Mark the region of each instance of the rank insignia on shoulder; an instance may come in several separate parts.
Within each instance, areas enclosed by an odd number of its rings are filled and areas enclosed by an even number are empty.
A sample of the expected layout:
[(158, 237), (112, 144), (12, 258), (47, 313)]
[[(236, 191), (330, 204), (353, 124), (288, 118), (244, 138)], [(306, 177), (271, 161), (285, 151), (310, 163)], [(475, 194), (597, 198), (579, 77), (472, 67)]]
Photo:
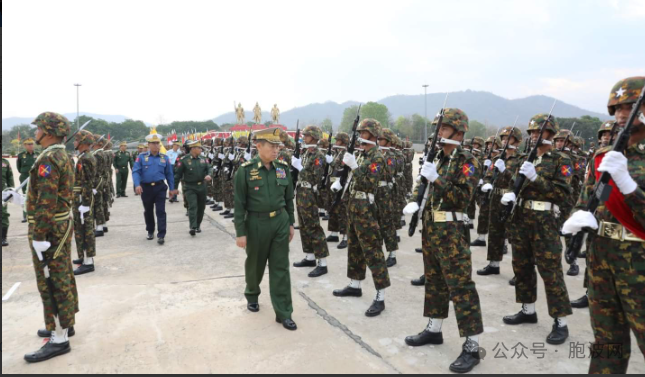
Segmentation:
[(474, 165), (470, 163), (467, 163), (463, 165), (462, 170), (463, 174), (467, 177), (470, 177), (474, 175), (476, 171), (476, 170)]
[(251, 165), (251, 161), (247, 161), (249, 162), (246, 162), (241, 165), (242, 167), (246, 167), (250, 165)]
[(284, 165), (288, 165), (288, 161), (287, 163), (284, 159), (280, 159), (278, 160), (277, 161), (277, 162), (282, 164)]

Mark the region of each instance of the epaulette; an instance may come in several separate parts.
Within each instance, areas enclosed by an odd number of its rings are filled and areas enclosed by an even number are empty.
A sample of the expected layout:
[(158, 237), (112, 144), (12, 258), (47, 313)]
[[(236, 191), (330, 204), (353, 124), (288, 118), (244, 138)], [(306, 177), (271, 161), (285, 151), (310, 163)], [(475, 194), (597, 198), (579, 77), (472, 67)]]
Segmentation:
[(283, 165), (288, 166), (290, 165), (285, 161), (281, 160), (277, 160), (275, 161)]
[(606, 153), (613, 150), (613, 146), (608, 146), (601, 148), (596, 151), (594, 155), (594, 158), (599, 155), (602, 154)]
[(241, 167), (246, 167), (251, 165), (252, 164), (252, 160), (250, 161), (248, 161), (242, 164), (241, 163)]

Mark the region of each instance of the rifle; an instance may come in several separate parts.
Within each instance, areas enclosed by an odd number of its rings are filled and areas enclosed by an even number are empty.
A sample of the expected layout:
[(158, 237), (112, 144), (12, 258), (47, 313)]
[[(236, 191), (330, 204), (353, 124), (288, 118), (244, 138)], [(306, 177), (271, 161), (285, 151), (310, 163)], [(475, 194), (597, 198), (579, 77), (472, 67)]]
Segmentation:
[(560, 150), (560, 152), (564, 151), (566, 148), (566, 146), (569, 141), (575, 127), (576, 123), (577, 122), (574, 122), (570, 131), (570, 132), (567, 136), (564, 141), (563, 147)]
[[(425, 210), (430, 190), (430, 184), (425, 177), (421, 176), (421, 181), (418, 187), (417, 197), (416, 201), (420, 209), (413, 215), (409, 227), (408, 234), (411, 238), (416, 231), (420, 215)], [(439, 138), (438, 133), (442, 125), (446, 103), (447, 103), (448, 94), (447, 94), (442, 108), (438, 116), (437, 126), (436, 126), (432, 143), (425, 158), (425, 162), (433, 162), (438, 153), (437, 148), (437, 143)]]
[[(521, 191), (526, 181), (526, 176), (520, 174), (515, 182), (514, 189), (514, 193), (516, 197), (516, 201), (514, 203), (507, 205), (505, 209), (503, 209), (500, 218), (501, 223), (505, 223), (509, 216), (513, 213)], [(548, 123), (551, 119), (553, 110), (557, 101), (556, 99), (547, 117), (540, 128), (538, 140), (528, 156), (527, 162), (534, 163), (537, 158), (538, 150), (542, 143), (543, 139), (543, 135), (545, 130)]]
[[(321, 183), (321, 188), (326, 188), (330, 177), (331, 164), (326, 164), (325, 167), (324, 172)], [(330, 132), (329, 137), (329, 146), (327, 154), (327, 156), (332, 156), (332, 138), (333, 134), (334, 133)]]
[[(645, 119), (645, 114), (638, 115), (644, 102), (645, 92), (644, 87), (640, 95), (633, 108), (626, 125), (617, 137), (612, 150), (623, 154), (627, 148), (634, 122), (638, 116), (642, 123)], [(594, 214), (600, 204), (609, 200), (613, 188), (609, 183), (612, 178), (608, 172), (603, 172), (595, 187), (585, 210)], [(566, 250), (565, 258), (569, 265), (576, 261), (581, 250), (587, 229), (584, 229), (573, 236)], [(614, 126), (617, 127), (617, 122)]]
[[(348, 166), (344, 166), (343, 170), (340, 174), (340, 183), (344, 190), (339, 190), (332, 204), (331, 208), (332, 210), (340, 203), (349, 183), (351, 170)], [(347, 149), (346, 153), (354, 154), (356, 145), (358, 138), (357, 130), (360, 119), (360, 110), (363, 104), (360, 104), (357, 111), (356, 117), (353, 124), (352, 129), (352, 137), (349, 145)]]
[[(500, 172), (498, 168), (495, 166), (491, 182), (492, 188), (488, 195), (485, 195), (483, 199), (482, 206), (486, 205), (491, 198), (494, 192), (495, 188), (496, 181)], [(499, 160), (504, 161), (505, 163), (506, 159), (507, 151), (510, 145), (510, 139), (515, 128), (519, 116), (518, 116), (511, 130), (511, 135), (508, 136), (506, 145), (504, 147), (500, 155)]]
[(217, 157), (217, 167), (216, 171), (215, 178), (219, 178), (221, 176), (221, 172), (223, 165), (224, 159), (220, 158), (219, 155), (224, 155), (224, 140), (222, 140), (222, 143), (219, 149), (219, 151)]
[[(293, 157), (297, 158), (298, 160), (300, 157), (301, 152), (300, 133), (299, 124), (299, 120), (297, 120), (297, 129), (295, 137), (295, 141), (296, 143)], [(299, 171), (292, 166), (291, 170), (292, 174), (292, 178), (294, 190), (295, 191), (298, 180), (299, 175)]]
[[(500, 127), (497, 132), (497, 133), (492, 142), (489, 150), (487, 150), (488, 154), (485, 158), (485, 161), (491, 161), (491, 165), (492, 163), (492, 153), (494, 152), (496, 143), (500, 132), (501, 131), (501, 127)], [(482, 170), (482, 174), (480, 178), (480, 182), (485, 176), (487, 171), (487, 167), (484, 166)], [(478, 188), (482, 187), (478, 184)]]

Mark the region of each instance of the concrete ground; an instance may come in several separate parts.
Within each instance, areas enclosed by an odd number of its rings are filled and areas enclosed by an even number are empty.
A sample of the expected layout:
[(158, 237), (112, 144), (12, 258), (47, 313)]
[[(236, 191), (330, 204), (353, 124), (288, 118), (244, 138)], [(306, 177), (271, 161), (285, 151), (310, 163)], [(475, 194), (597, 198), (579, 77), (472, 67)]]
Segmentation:
[[(447, 373), (449, 365), (459, 355), (463, 341), (459, 338), (453, 310), (443, 326), (444, 344), (413, 349), (404, 345), (404, 337), (422, 332), (428, 321), (422, 317), (424, 289), (410, 286), (410, 281), (423, 273), (422, 257), (413, 250), (420, 245), (419, 233), (412, 238), (404, 237), (398, 257), (399, 264), (390, 270), (392, 287), (387, 290), (386, 310), (379, 318), (366, 318), (363, 314), (376, 294), (370, 277), (364, 282), (364, 297), (359, 299), (340, 299), (332, 296), (332, 290), (346, 285), (346, 252), (330, 244), (329, 274), (314, 280), (307, 277), (308, 270), (292, 269), (294, 316), (300, 330), (290, 333), (275, 322), (268, 294), (268, 278), (263, 282), (262, 309), (258, 314), (248, 313), (244, 296), (244, 251), (235, 246), (233, 224), (208, 209), (200, 236), (190, 238), (183, 204), (168, 204), (168, 233), (165, 247), (146, 240), (142, 205), (129, 184), (127, 197), (115, 201), (108, 233), (97, 241), (96, 273), (78, 277), (81, 312), (77, 315), (76, 336), (71, 339), (73, 352), (42, 364), (27, 365), (22, 356), (42, 345), (35, 332), (43, 326), (42, 306), (37, 290), (27, 240), (27, 226), (20, 223), (20, 209), (11, 204), (10, 246), (2, 249), (2, 295), (6, 295), (17, 282), (21, 284), (2, 306), (2, 373), (436, 373)], [(485, 329), (480, 341), (488, 356), (473, 373), (586, 373), (589, 365), (587, 344), (593, 340), (588, 310), (577, 310), (569, 319), (570, 343), (557, 347), (544, 344), (553, 323), (547, 312), (543, 287), (541, 281), (537, 306), (540, 324), (516, 327), (504, 326), (501, 317), (519, 311), (513, 288), (507, 282), (513, 277), (509, 254), (502, 264), (502, 275), (492, 277), (474, 276), (482, 303)], [(634, 341), (630, 373), (645, 374), (645, 362)], [(582, 274), (576, 278), (565, 277), (572, 299), (584, 295)], [(486, 248), (472, 248), (474, 270), (486, 266)], [(298, 233), (292, 244), (291, 263), (303, 257)]]

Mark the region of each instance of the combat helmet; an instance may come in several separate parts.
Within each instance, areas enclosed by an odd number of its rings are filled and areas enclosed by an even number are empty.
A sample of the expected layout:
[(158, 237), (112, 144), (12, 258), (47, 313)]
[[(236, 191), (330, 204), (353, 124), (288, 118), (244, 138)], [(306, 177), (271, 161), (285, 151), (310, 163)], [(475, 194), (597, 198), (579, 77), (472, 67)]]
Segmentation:
[(348, 134), (344, 132), (339, 132), (335, 137), (336, 141), (340, 141), (343, 146), (348, 146), (350, 142), (350, 138)]
[(377, 138), (379, 137), (381, 133), (382, 127), (379, 121), (374, 119), (368, 118), (361, 121), (361, 122), (357, 129), (358, 132), (365, 131), (369, 132), (371, 135)]
[(45, 134), (57, 137), (65, 137), (69, 134), (71, 127), (69, 120), (64, 116), (60, 114), (52, 112), (45, 112), (36, 117), (36, 118), (32, 123), (43, 130)]
[(301, 134), (304, 136), (309, 136), (316, 140), (321, 140), (323, 135), (322, 131), (319, 127), (312, 125), (308, 125), (310, 126), (305, 127)]
[(515, 138), (517, 142), (522, 142), (523, 138), (521, 130), (517, 127), (515, 127), (509, 126), (502, 129), (499, 136), (500, 138), (504, 136), (510, 137), (514, 137)]
[(624, 104), (632, 104), (636, 102), (645, 84), (645, 77), (641, 76), (636, 77), (632, 77), (621, 80), (613, 87), (608, 99), (608, 111), (611, 116), (615, 115), (616, 110), (616, 106)]
[[(446, 108), (444, 111), (444, 115), (442, 123), (444, 125), (448, 125), (454, 128), (457, 132), (461, 132), (466, 133), (469, 129), (469, 121), (466, 113), (459, 109), (455, 108)], [(436, 116), (432, 124), (436, 125), (438, 124), (439, 116)]]
[[(545, 121), (547, 121), (548, 114), (539, 114), (531, 118), (527, 132), (533, 131), (535, 130), (539, 131)], [(551, 131), (556, 136), (560, 130), (559, 124), (553, 115), (551, 115), (546, 126), (546, 130)]]

